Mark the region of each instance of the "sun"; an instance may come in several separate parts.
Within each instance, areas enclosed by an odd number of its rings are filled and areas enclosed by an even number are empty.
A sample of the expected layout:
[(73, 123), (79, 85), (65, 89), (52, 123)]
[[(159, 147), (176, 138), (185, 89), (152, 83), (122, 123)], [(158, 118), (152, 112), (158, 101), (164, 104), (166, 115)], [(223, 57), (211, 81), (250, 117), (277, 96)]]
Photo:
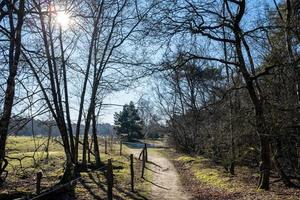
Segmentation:
[(68, 28), (68, 26), (69, 26), (71, 22), (70, 17), (70, 15), (64, 12), (60, 11), (61, 12), (57, 12), (56, 16), (55, 19), (56, 17), (56, 22), (64, 29)]

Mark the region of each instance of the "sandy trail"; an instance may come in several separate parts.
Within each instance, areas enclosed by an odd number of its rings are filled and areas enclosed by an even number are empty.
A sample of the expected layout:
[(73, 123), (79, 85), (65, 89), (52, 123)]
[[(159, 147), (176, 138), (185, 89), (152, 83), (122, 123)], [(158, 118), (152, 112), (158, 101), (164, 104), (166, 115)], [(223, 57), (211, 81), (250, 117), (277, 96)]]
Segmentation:
[[(152, 180), (145, 180), (152, 184), (151, 195), (150, 199), (161, 200), (185, 200), (194, 199), (188, 193), (184, 191), (184, 189), (181, 184), (178, 173), (171, 161), (170, 161), (163, 155), (158, 151), (162, 150), (156, 150), (148, 152), (148, 159), (149, 161), (146, 165), (148, 171), (149, 169), (152, 173)], [(140, 152), (141, 151), (134, 150), (134, 154), (137, 158)]]

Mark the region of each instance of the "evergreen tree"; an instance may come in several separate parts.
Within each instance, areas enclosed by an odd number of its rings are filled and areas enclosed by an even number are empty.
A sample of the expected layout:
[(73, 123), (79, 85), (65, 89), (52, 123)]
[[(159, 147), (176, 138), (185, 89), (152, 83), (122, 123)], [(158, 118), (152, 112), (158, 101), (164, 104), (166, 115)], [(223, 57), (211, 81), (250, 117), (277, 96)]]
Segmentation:
[(134, 139), (134, 138), (138, 139), (143, 137), (142, 131), (143, 123), (138, 113), (138, 109), (136, 109), (133, 102), (131, 101), (130, 103), (123, 106), (123, 110), (118, 113), (115, 113), (114, 117), (115, 119), (115, 129), (119, 135), (122, 134), (127, 134), (127, 139), (130, 140)]

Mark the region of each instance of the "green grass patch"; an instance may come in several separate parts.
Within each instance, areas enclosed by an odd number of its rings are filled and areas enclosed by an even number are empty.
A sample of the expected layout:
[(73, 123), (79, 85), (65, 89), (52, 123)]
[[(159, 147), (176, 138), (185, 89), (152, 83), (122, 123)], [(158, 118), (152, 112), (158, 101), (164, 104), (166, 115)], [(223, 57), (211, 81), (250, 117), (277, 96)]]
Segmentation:
[(203, 182), (212, 186), (220, 188), (229, 190), (230, 188), (230, 184), (228, 184), (228, 181), (230, 181), (230, 179), (229, 177), (225, 177), (218, 171), (219, 170), (206, 168), (207, 169), (203, 169), (199, 170), (194, 169), (195, 177), (202, 182)]
[(181, 156), (179, 157), (175, 160), (180, 161), (187, 163), (185, 162), (191, 162), (196, 160), (196, 159), (190, 156)]
[(175, 158), (175, 161), (182, 163), (185, 168), (189, 168), (192, 172), (194, 176), (199, 182), (204, 183), (212, 187), (230, 192), (238, 191), (238, 185), (233, 181), (233, 177), (228, 173), (225, 173), (221, 166), (213, 166), (213, 165), (210, 160), (204, 157), (200, 156), (198, 156), (180, 155), (179, 157)]
[[(37, 171), (43, 171), (42, 188), (49, 188), (58, 182), (63, 173), (65, 158), (64, 150), (60, 143), (58, 138), (50, 140), (49, 151), (49, 155), (47, 160), (45, 159), (47, 155), (45, 151), (47, 142), (47, 137), (36, 137), (34, 140), (33, 137), (16, 136), (9, 136), (7, 142), (7, 153), (9, 164), (7, 168), (8, 172), (7, 185), (0, 189), (0, 194), (5, 191), (14, 192), (22, 192), (33, 193), (35, 190), (35, 179)], [(113, 146), (109, 141), (107, 150), (109, 154), (105, 154), (104, 149), (104, 138), (99, 138), (100, 157), (102, 162), (106, 164), (108, 159), (112, 159), (114, 178), (114, 193), (117, 199), (143, 199), (141, 196), (147, 197), (151, 191), (151, 184), (140, 178), (141, 172), (141, 162), (135, 159), (134, 160), (135, 182), (135, 193), (130, 193), (130, 164), (129, 155), (132, 150), (125, 145), (123, 145), (122, 155), (120, 155), (120, 146), (115, 140)], [(83, 178), (83, 182), (78, 183), (75, 189), (76, 195), (79, 199), (92, 199), (97, 196), (101, 198), (106, 196), (106, 179), (104, 171), (89, 171), (80, 173)], [(146, 169), (145, 174), (147, 180), (151, 180), (151, 172)], [(79, 162), (82, 157), (82, 147), (80, 144), (79, 151)], [(94, 156), (90, 153), (90, 158), (91, 164), (95, 162)]]

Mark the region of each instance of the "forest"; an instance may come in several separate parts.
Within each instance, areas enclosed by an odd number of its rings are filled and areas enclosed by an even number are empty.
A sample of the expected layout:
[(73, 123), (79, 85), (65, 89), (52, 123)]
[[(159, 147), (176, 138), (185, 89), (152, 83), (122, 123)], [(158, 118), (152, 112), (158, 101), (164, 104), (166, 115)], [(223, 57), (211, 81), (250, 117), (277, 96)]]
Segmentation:
[[(300, 1), (293, 0), (0, 0), (0, 199), (205, 199), (300, 199)], [(108, 123), (107, 108), (116, 108), (113, 125)], [(129, 101), (121, 94), (131, 91)], [(125, 105), (113, 104), (110, 99), (116, 99)]]

